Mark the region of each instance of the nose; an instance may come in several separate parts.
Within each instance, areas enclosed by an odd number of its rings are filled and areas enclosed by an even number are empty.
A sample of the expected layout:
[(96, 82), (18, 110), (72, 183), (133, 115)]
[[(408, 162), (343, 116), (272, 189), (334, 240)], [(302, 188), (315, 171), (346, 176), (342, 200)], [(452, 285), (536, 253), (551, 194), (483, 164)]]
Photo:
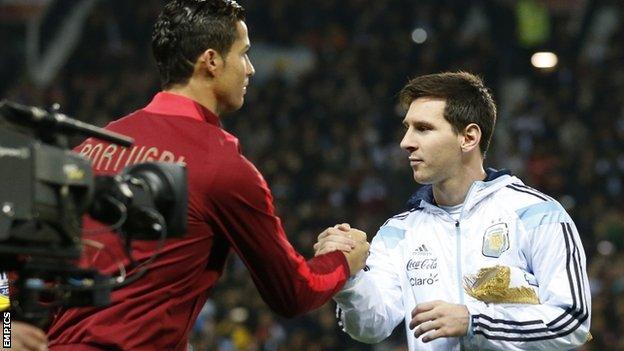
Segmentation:
[(410, 136), (409, 129), (405, 134), (400, 143), (400, 147), (405, 150), (411, 153), (417, 149), (417, 145), (415, 141)]
[(255, 75), (255, 69), (249, 58), (247, 58), (247, 76), (251, 77), (251, 76)]

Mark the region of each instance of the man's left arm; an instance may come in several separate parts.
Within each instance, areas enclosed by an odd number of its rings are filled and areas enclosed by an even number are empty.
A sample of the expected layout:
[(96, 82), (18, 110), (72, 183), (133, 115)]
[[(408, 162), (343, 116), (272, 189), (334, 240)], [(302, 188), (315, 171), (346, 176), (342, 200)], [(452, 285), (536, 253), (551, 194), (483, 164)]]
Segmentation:
[[(488, 304), (474, 300), (466, 304), (470, 314), (470, 327), (467, 333), (472, 344), (478, 347), (512, 350), (567, 350), (580, 346), (592, 338), (589, 333), (591, 309), (591, 298), (586, 269), (586, 260), (584, 250), (576, 227), (563, 208), (557, 202), (550, 202), (551, 210), (543, 215), (520, 218), (528, 241), (526, 250), (529, 267), (539, 283), (539, 304)], [(544, 207), (544, 203), (537, 205)]]

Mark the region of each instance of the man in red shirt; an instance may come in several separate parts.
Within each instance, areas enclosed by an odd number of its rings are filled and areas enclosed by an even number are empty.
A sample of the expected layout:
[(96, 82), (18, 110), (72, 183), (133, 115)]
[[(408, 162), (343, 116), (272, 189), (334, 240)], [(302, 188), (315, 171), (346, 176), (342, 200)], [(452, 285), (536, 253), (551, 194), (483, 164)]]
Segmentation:
[[(188, 232), (182, 239), (169, 239), (144, 276), (135, 282), (112, 292), (110, 305), (104, 308), (74, 308), (62, 311), (56, 316), (48, 332), (50, 350), (185, 350), (189, 331), (212, 289), (223, 271), (229, 251), (235, 251), (247, 267), (264, 301), (278, 314), (290, 317), (312, 310), (324, 304), (341, 288), (347, 278), (363, 267), (369, 247), (364, 233), (346, 226), (329, 228), (324, 232), (349, 231), (353, 239), (335, 247), (349, 252), (334, 251), (306, 261), (288, 242), (279, 218), (275, 215), (270, 190), (258, 170), (240, 153), (238, 140), (220, 127), (219, 115), (237, 110), (242, 106), (247, 85), (254, 69), (247, 55), (250, 45), (242, 7), (232, 0), (174, 0), (165, 6), (156, 23), (152, 39), (153, 52), (159, 69), (163, 88), (146, 107), (108, 125), (106, 129), (134, 137), (136, 144), (130, 149), (90, 139), (76, 149), (91, 160), (97, 174), (113, 174), (132, 164), (147, 161), (179, 162), (187, 165), (189, 193)], [(84, 235), (105, 245), (103, 251), (86, 255), (95, 267), (108, 274), (117, 274), (118, 257), (123, 257), (123, 247), (115, 232)], [(132, 254), (139, 263), (147, 261), (159, 244), (154, 241), (133, 241)], [(93, 228), (97, 223), (86, 222), (85, 227)]]

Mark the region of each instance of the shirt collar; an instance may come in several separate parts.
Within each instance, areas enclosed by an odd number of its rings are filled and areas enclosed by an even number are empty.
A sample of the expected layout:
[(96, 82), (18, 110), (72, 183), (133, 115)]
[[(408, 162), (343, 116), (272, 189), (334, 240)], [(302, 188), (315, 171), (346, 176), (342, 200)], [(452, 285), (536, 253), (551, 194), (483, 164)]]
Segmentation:
[(153, 100), (143, 109), (148, 112), (158, 114), (185, 117), (201, 121), (205, 121), (216, 126), (220, 126), (219, 117), (211, 111), (192, 99), (179, 95), (167, 92), (160, 92), (155, 95)]
[[(420, 207), (423, 201), (437, 206), (437, 205), (433, 196), (433, 189), (432, 185), (424, 185), (410, 197), (407, 204), (408, 208), (415, 208)], [(508, 170), (504, 169), (499, 170), (492, 168), (488, 168), (485, 170), (486, 174), (486, 178), (482, 181), (477, 181), (480, 188), (485, 188), (495, 183), (494, 181), (504, 176), (508, 176), (512, 173)]]

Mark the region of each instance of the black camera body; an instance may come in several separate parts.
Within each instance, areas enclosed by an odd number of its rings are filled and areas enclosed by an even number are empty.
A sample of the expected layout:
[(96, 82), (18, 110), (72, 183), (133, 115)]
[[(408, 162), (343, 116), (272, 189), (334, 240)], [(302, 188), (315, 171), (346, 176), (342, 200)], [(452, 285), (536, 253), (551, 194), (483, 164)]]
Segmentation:
[(69, 118), (64, 115), (2, 100), (0, 104), (0, 271), (17, 272), (18, 278), (12, 287), (17, 297), (10, 303), (19, 318), (38, 325), (46, 324), (49, 307), (92, 306), (103, 306), (108, 303), (110, 291), (140, 278), (141, 273), (122, 282), (100, 274), (97, 270), (78, 268), (74, 262), (80, 258), (82, 250), (82, 218), (86, 214), (115, 229), (125, 241), (128, 254), (131, 240), (161, 240), (186, 234), (187, 202), (187, 188), (186, 169), (182, 165), (170, 163), (145, 163), (129, 166), (115, 176), (94, 176), (90, 160), (69, 150), (67, 137), (74, 134), (97, 138), (124, 146), (131, 146), (133, 141), (127, 137)]
[(68, 150), (41, 143), (32, 136), (4, 128), (0, 124), (0, 164), (3, 168), (0, 172), (0, 254), (4, 261), (13, 255), (20, 254), (74, 259), (79, 257), (81, 217), (92, 199), (94, 190), (94, 179), (90, 162), (79, 155)]

